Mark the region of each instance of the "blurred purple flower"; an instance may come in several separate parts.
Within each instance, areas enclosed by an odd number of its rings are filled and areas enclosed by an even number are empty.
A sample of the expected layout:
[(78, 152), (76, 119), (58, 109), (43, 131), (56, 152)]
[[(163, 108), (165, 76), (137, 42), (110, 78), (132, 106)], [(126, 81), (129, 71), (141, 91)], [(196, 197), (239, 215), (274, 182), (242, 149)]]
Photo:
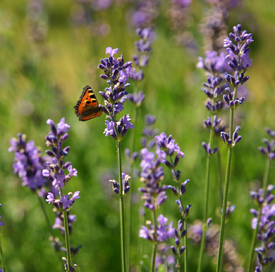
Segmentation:
[(225, 53), (223, 52), (221, 52), (219, 56), (216, 51), (206, 51), (206, 56), (204, 60), (202, 57), (199, 57), (199, 62), (198, 62), (196, 67), (199, 68), (203, 68), (207, 71), (212, 74), (219, 73), (232, 73), (232, 68), (228, 65), (228, 61), (226, 59)]
[(14, 138), (10, 140), (11, 147), (9, 148), (9, 152), (14, 152), (15, 157), (14, 160), (15, 163), (13, 165), (14, 173), (18, 175), (23, 181), (22, 186), (28, 186), (30, 190), (34, 192), (41, 189), (42, 187), (46, 185), (47, 180), (42, 176), (42, 171), (46, 166), (46, 157), (43, 157), (40, 150), (35, 145), (34, 141), (30, 140), (29, 142), (25, 142), (26, 136), (19, 133), (18, 135), (18, 139)]
[(144, 91), (138, 91), (140, 92), (135, 92), (132, 94), (128, 94), (128, 100), (133, 103), (136, 107), (139, 107), (144, 99), (145, 97), (144, 93), (142, 92)]
[(263, 141), (266, 146), (264, 149), (264, 147), (260, 147), (258, 148), (260, 152), (270, 160), (274, 160), (275, 158), (275, 147), (274, 149), (275, 141), (275, 132), (267, 128), (266, 130), (268, 134), (274, 140), (269, 141), (268, 139), (263, 139)]

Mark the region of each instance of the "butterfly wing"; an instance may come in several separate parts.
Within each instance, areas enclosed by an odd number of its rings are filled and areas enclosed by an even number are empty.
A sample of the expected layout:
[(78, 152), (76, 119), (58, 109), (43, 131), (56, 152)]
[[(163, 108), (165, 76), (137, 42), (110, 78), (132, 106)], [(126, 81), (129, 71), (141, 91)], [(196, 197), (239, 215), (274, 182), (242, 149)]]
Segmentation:
[(101, 115), (102, 113), (102, 109), (98, 107), (98, 102), (94, 93), (90, 86), (87, 85), (83, 90), (83, 91), (75, 107), (75, 112), (80, 121), (86, 121), (92, 119)]

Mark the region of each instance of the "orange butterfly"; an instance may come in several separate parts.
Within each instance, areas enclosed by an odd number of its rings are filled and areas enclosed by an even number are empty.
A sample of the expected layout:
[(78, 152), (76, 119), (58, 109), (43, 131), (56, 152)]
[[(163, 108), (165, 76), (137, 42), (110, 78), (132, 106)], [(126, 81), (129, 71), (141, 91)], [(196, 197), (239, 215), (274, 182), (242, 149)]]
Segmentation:
[(75, 107), (75, 112), (80, 121), (86, 121), (92, 119), (101, 115), (103, 111), (102, 108), (98, 108), (98, 102), (94, 93), (90, 86), (87, 85), (83, 90), (83, 91)]

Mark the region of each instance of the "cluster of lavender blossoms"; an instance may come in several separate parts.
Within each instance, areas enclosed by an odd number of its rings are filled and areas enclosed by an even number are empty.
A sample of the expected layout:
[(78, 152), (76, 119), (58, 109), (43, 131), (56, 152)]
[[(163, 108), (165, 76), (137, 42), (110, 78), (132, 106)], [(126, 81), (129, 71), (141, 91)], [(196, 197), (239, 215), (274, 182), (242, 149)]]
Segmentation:
[(274, 147), (275, 143), (275, 131), (273, 131), (268, 128), (266, 130), (268, 134), (273, 140), (269, 141), (268, 139), (263, 139), (263, 141), (266, 146), (265, 148), (263, 147), (259, 147), (259, 151), (270, 160), (275, 160), (275, 151)]
[(251, 226), (253, 229), (257, 229), (257, 238), (261, 243), (260, 247), (256, 247), (255, 250), (258, 257), (258, 261), (259, 265), (257, 266), (255, 271), (259, 272), (263, 271), (263, 267), (264, 267), (273, 262), (274, 262), (274, 257), (272, 256), (272, 252), (275, 246), (275, 244), (273, 240), (275, 231), (275, 204), (270, 203), (274, 200), (274, 195), (270, 193), (275, 187), (272, 185), (267, 186), (265, 194), (261, 188), (258, 192), (251, 191), (250, 194), (252, 198), (258, 207), (260, 207), (260, 212), (254, 209), (250, 210), (254, 217), (251, 222)]
[(168, 223), (167, 225), (168, 219), (162, 215), (159, 215), (157, 219), (159, 226), (158, 224), (155, 230), (154, 227), (149, 220), (146, 222), (148, 226), (149, 227), (143, 226), (141, 226), (141, 228), (139, 232), (139, 237), (143, 238), (155, 243), (159, 243), (168, 240), (168, 238), (174, 237), (175, 233), (174, 234), (173, 222), (170, 222), (168, 226)]
[(136, 48), (138, 52), (138, 54), (133, 55), (133, 60), (135, 64), (138, 68), (139, 69), (133, 68), (130, 75), (131, 79), (138, 81), (140, 81), (144, 78), (144, 74), (142, 70), (142, 68), (143, 68), (148, 65), (149, 60), (152, 49), (151, 48), (151, 44), (154, 38), (155, 34), (150, 28), (146, 28), (142, 29), (138, 28), (135, 32), (140, 36), (140, 40), (135, 42)]
[(156, 122), (156, 117), (152, 115), (148, 114), (145, 117), (145, 125), (142, 132), (143, 135), (141, 139), (141, 144), (143, 148), (148, 148), (146, 149), (151, 150), (156, 144), (155, 136), (158, 134), (159, 130), (155, 128), (154, 129), (155, 120)]
[(18, 175), (22, 180), (22, 186), (28, 186), (32, 192), (38, 192), (40, 196), (43, 196), (45, 191), (44, 187), (47, 185), (47, 178), (43, 177), (42, 172), (47, 166), (47, 158), (43, 156), (39, 148), (35, 145), (34, 141), (30, 140), (31, 141), (26, 142), (26, 135), (19, 133), (17, 139), (13, 137), (10, 141), (11, 147), (7, 150), (10, 152), (14, 152), (15, 157), (14, 158), (14, 163), (13, 165), (14, 173)]
[[(138, 54), (134, 54), (133, 56), (133, 60), (137, 68), (133, 67), (130, 74), (130, 78), (135, 81), (137, 82), (143, 80), (144, 76), (144, 75), (142, 68), (148, 65), (150, 54), (152, 50), (151, 47), (151, 43), (155, 34), (150, 28), (146, 28), (142, 29), (138, 28), (135, 32), (140, 36), (140, 40), (135, 42), (136, 48), (138, 52)], [(128, 100), (136, 106), (134, 107), (139, 107), (144, 99), (146, 97), (145, 96), (142, 90), (138, 91), (137, 90), (132, 94), (128, 94)]]
[[(65, 263), (65, 267), (66, 271), (76, 271), (76, 264), (71, 264), (71, 254), (76, 254), (81, 246), (73, 249), (70, 245), (69, 237), (72, 231), (72, 225), (76, 220), (76, 216), (68, 214), (71, 208), (76, 199), (80, 198), (79, 191), (73, 192), (75, 193), (70, 192), (66, 194), (63, 193), (64, 186), (68, 183), (73, 176), (77, 176), (77, 170), (71, 166), (71, 162), (64, 162), (64, 158), (68, 155), (70, 149), (69, 145), (63, 148), (63, 143), (69, 136), (68, 132), (70, 126), (65, 123), (65, 118), (62, 118), (56, 126), (52, 120), (48, 119), (47, 124), (51, 126), (51, 130), (46, 137), (46, 145), (52, 149), (45, 151), (50, 158), (47, 168), (43, 170), (42, 174), (51, 181), (53, 187), (55, 187), (59, 192), (57, 196), (51, 192), (48, 193), (46, 201), (53, 204), (56, 215), (55, 223), (53, 227), (59, 229), (61, 233), (65, 236), (66, 248), (60, 248), (67, 253), (67, 258), (62, 258)], [(52, 241), (55, 246), (56, 246), (60, 243)], [(64, 174), (67, 170), (68, 174)]]
[[(124, 195), (128, 193), (130, 189), (129, 181), (131, 178), (130, 176), (124, 173), (122, 173), (122, 195)], [(113, 190), (115, 194), (119, 195), (120, 193), (120, 187), (119, 183), (115, 180), (110, 180), (108, 181), (112, 183)]]
[(120, 141), (124, 138), (125, 135), (128, 130), (135, 127), (131, 124), (129, 115), (124, 115), (118, 122), (115, 116), (123, 110), (123, 105), (127, 98), (127, 93), (124, 89), (129, 86), (128, 79), (131, 72), (131, 66), (132, 62), (124, 62), (123, 56), (116, 58), (113, 55), (118, 53), (118, 49), (113, 49), (110, 47), (106, 47), (106, 54), (109, 54), (109, 58), (101, 59), (100, 64), (97, 66), (104, 71), (104, 74), (101, 74), (101, 78), (107, 81), (109, 87), (105, 88), (105, 92), (99, 92), (105, 100), (104, 99), (105, 106), (100, 105), (105, 113), (109, 119), (105, 121), (106, 125), (106, 128), (104, 132), (105, 136), (111, 135), (115, 140)]
[(135, 6), (134, 11), (131, 17), (131, 22), (134, 26), (142, 28), (148, 27), (153, 24), (154, 21), (157, 17), (159, 13), (158, 8), (159, 4), (159, 0), (149, 0), (145, 1), (141, 0), (139, 0), (135, 2)]
[(150, 210), (155, 210), (159, 208), (164, 202), (167, 198), (165, 190), (167, 189), (167, 185), (161, 185), (161, 181), (163, 180), (164, 176), (163, 167), (159, 165), (161, 165), (161, 161), (165, 158), (165, 154), (161, 150), (157, 149), (156, 153), (157, 157), (155, 160), (155, 153), (151, 152), (146, 148), (143, 148), (140, 153), (141, 159), (140, 168), (141, 166), (140, 181), (144, 183), (144, 187), (140, 188), (139, 187), (139, 191), (143, 193), (142, 199), (144, 200), (144, 206)]
[[(65, 195), (63, 194), (62, 190), (67, 183), (68, 183), (72, 176), (77, 176), (77, 170), (71, 166), (71, 162), (64, 163), (64, 159), (68, 154), (70, 147), (68, 146), (63, 149), (63, 142), (69, 137), (68, 131), (70, 126), (65, 123), (65, 118), (62, 118), (60, 122), (56, 126), (52, 120), (48, 119), (46, 124), (50, 125), (51, 129), (49, 133), (46, 137), (47, 142), (46, 143), (47, 146), (51, 147), (52, 150), (46, 150), (47, 155), (52, 159), (48, 163), (49, 168), (43, 170), (43, 176), (49, 179), (54, 187), (58, 189), (60, 198), (56, 199), (54, 194), (50, 192), (48, 193), (46, 201), (53, 204), (58, 210), (62, 212), (70, 210), (71, 206), (77, 198), (80, 198), (79, 191), (72, 193), (71, 192)], [(65, 175), (65, 170), (67, 170), (69, 174)]]
[[(177, 196), (176, 202), (179, 208), (182, 218), (185, 221), (179, 220), (178, 223), (178, 229), (174, 228), (174, 232), (175, 246), (170, 246), (173, 253), (177, 258), (176, 267), (180, 267), (179, 258), (185, 251), (186, 245), (187, 224), (186, 222), (189, 212), (191, 205), (188, 205), (184, 208), (182, 200), (182, 195), (184, 195), (186, 191), (186, 186), (189, 180), (185, 180), (180, 186), (179, 184), (181, 176), (181, 171), (177, 170), (176, 169), (181, 158), (184, 158), (184, 153), (180, 149), (180, 147), (176, 144), (174, 138), (173, 140), (171, 134), (168, 138), (164, 132), (159, 135), (156, 135), (155, 137), (157, 148), (162, 155), (161, 159), (161, 163), (164, 163), (172, 172), (173, 179), (176, 183), (176, 187), (168, 184), (167, 188), (171, 189), (173, 193)], [(181, 245), (181, 241), (184, 237), (184, 245)], [(187, 261), (187, 257), (185, 254), (185, 262)]]

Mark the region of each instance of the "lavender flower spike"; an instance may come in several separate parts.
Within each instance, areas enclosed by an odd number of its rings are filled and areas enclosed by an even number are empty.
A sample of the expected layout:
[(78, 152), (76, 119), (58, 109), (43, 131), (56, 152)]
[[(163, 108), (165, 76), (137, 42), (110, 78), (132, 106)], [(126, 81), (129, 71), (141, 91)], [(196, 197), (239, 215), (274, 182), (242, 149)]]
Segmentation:
[(247, 68), (252, 66), (252, 61), (249, 57), (250, 50), (248, 45), (253, 41), (252, 34), (248, 34), (246, 30), (243, 31), (240, 24), (233, 27), (234, 33), (230, 33), (228, 37), (224, 41), (224, 46), (226, 49), (227, 54), (226, 59), (228, 60), (228, 64), (235, 72), (235, 76), (229, 75), (227, 77), (227, 81), (234, 87), (241, 85), (248, 80), (248, 76), (245, 76), (245, 72), (247, 71)]
[[(53, 150), (47, 150), (46, 153), (50, 156), (50, 160), (48, 163), (48, 168), (43, 169), (42, 175), (50, 180), (55, 188), (59, 189), (64, 187), (66, 183), (68, 183), (72, 176), (77, 176), (77, 169), (73, 168), (70, 162), (63, 162), (65, 156), (67, 156), (70, 149), (70, 147), (68, 146), (64, 148), (62, 147), (63, 143), (68, 137), (68, 131), (70, 126), (65, 123), (65, 118), (62, 118), (56, 126), (52, 120), (47, 120), (47, 124), (50, 124), (51, 130), (46, 137), (47, 142), (45, 143)], [(76, 198), (80, 198), (78, 197), (79, 192), (75, 192), (70, 200), (69, 196), (73, 194), (61, 195), (59, 200), (55, 200), (54, 197), (55, 197), (53, 193), (49, 193), (47, 197), (47, 202), (52, 203), (61, 211), (70, 209)], [(65, 175), (65, 170), (69, 172)]]
[(36, 147), (34, 141), (30, 140), (29, 142), (26, 142), (26, 136), (20, 133), (17, 135), (19, 139), (13, 138), (10, 141), (11, 147), (9, 148), (9, 152), (14, 152), (15, 157), (14, 158), (14, 163), (13, 165), (14, 173), (18, 175), (23, 181), (22, 186), (28, 186), (31, 191), (35, 192), (39, 190), (46, 185), (46, 180), (42, 174), (42, 170), (47, 167), (46, 158), (42, 156), (40, 149)]

